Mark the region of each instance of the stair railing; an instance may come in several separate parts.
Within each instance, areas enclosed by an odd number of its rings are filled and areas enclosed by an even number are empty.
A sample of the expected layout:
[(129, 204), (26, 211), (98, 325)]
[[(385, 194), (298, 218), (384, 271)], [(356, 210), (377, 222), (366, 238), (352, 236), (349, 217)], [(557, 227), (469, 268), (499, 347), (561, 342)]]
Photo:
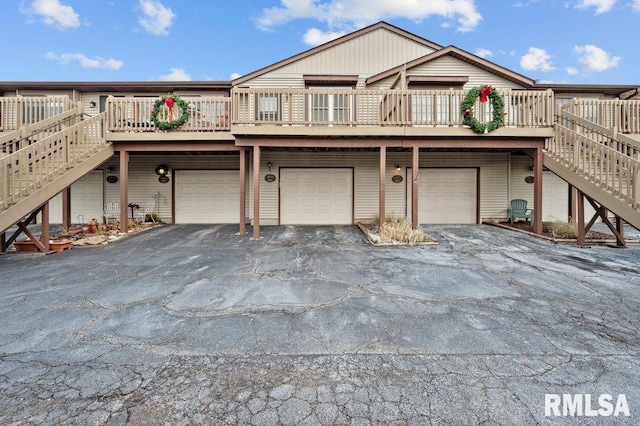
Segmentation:
[(53, 180), (108, 145), (105, 135), (106, 112), (95, 116), (63, 129), (36, 142), (0, 158), (0, 211), (5, 209), (26, 197), (32, 192)]

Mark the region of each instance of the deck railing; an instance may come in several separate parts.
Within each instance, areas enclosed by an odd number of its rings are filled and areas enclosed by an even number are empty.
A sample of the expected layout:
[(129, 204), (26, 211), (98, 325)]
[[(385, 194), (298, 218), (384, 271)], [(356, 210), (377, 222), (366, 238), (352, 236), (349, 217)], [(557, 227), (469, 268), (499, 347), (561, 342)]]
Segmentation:
[(615, 127), (618, 131), (623, 133), (640, 134), (640, 100), (605, 100), (575, 99), (570, 102), (562, 105), (566, 109), (571, 113), (602, 126), (611, 128)]
[[(231, 122), (235, 125), (266, 125), (319, 126), (409, 126), (461, 127), (463, 118), (459, 108), (467, 93), (462, 90), (397, 90), (321, 89), (233, 88), (232, 93), (232, 109)], [(553, 93), (549, 91), (528, 91), (500, 90), (505, 102), (505, 127), (553, 127)], [(481, 103), (477, 101), (473, 112), (480, 121), (492, 121), (491, 102)]]
[[(156, 127), (151, 119), (153, 110), (156, 103), (160, 98), (156, 97), (116, 97), (110, 96), (107, 100), (108, 122), (108, 130), (114, 132), (130, 131), (147, 132), (156, 131)], [(225, 97), (181, 97), (189, 106), (188, 110), (189, 116), (188, 120), (175, 131), (197, 132), (202, 131), (214, 131), (229, 130), (229, 118), (231, 107), (231, 98)], [(161, 105), (160, 116), (163, 121), (169, 121), (169, 111), (165, 105)], [(174, 108), (174, 120), (178, 118), (182, 112), (176, 104)]]
[(71, 100), (66, 96), (44, 97), (30, 97), (19, 96), (15, 97), (0, 97), (0, 132), (14, 131), (26, 126), (40, 122), (53, 117), (69, 110), (75, 107), (77, 103)]

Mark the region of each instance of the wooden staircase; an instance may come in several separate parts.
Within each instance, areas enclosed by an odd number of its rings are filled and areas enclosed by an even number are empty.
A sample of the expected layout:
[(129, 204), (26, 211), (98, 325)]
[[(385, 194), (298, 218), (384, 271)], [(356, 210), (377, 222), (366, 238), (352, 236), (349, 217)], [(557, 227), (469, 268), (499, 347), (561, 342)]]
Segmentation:
[[(566, 108), (561, 108), (555, 127), (555, 137), (547, 141), (544, 154), (544, 165), (571, 185), (587, 198), (603, 221), (609, 226), (621, 244), (620, 225), (614, 229), (606, 217), (606, 211), (611, 212), (634, 227), (640, 230), (640, 207), (638, 202), (640, 179), (640, 141), (619, 133), (613, 128), (602, 126), (571, 112)], [(581, 231), (586, 232), (596, 220), (595, 215), (590, 222)], [(577, 217), (579, 223), (585, 218)]]
[(12, 241), (4, 241), (4, 232), (10, 227), (21, 222), (26, 217), (35, 218), (34, 213), (47, 204), (49, 200), (112, 156), (114, 152), (112, 144), (106, 140), (106, 112), (93, 117), (83, 119), (79, 106), (37, 123), (0, 137), (0, 230), (3, 246), (9, 245)]

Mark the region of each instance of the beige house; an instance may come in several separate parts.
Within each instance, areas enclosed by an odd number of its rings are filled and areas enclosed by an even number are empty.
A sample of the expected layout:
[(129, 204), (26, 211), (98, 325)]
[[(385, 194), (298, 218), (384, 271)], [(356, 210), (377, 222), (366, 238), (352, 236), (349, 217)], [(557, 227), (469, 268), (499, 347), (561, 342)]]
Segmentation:
[(382, 21), (229, 82), (58, 82), (0, 82), (0, 225), (2, 252), (18, 235), (4, 232), (18, 222), (21, 231), (38, 216), (43, 223), (85, 223), (91, 218), (103, 218), (106, 203), (120, 203), (119, 222), (126, 223), (150, 201), (156, 216), (168, 223), (236, 223), (243, 234), (251, 224), (254, 238), (260, 237), (260, 225), (350, 224), (393, 215), (407, 215), (414, 225), (443, 223), (474, 224), (507, 218), (510, 199), (525, 198), (534, 210), (534, 231), (541, 232), (541, 221), (577, 219), (584, 231), (584, 195), (594, 203), (587, 206), (606, 222), (611, 214), (640, 228), (636, 189), (640, 127), (640, 101), (630, 99), (637, 95), (637, 86), (538, 85), (534, 80), (452, 46), (443, 47)]

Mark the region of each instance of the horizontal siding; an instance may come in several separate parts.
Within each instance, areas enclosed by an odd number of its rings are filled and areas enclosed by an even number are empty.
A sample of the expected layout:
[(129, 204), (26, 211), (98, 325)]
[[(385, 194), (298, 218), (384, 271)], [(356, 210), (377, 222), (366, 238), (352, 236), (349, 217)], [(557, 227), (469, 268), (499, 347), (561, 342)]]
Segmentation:
[(420, 154), (420, 167), (480, 167), (480, 216), (481, 220), (505, 217), (508, 200), (508, 160), (508, 154), (504, 153), (447, 153), (425, 152)]
[[(348, 152), (315, 152), (311, 153), (297, 152), (274, 152), (264, 151), (261, 155), (260, 200), (260, 212), (261, 222), (268, 224), (278, 224), (279, 204), (279, 167), (354, 167), (354, 215), (357, 220), (370, 219), (377, 213), (378, 205), (378, 153)], [(271, 183), (265, 182), (264, 177), (267, 173), (273, 173), (278, 177), (278, 181)], [(272, 162), (272, 171), (268, 172), (268, 162)]]
[(292, 75), (302, 83), (302, 74), (356, 74), (365, 78), (431, 53), (435, 50), (383, 28), (376, 30), (294, 62), (255, 79), (249, 80), (246, 84), (252, 87), (279, 87), (277, 86), (264, 86), (266, 81), (291, 80)]
[[(284, 167), (354, 167), (354, 216), (356, 220), (370, 220), (378, 214), (379, 183), (378, 172), (379, 152), (335, 152), (268, 151), (263, 149), (261, 157), (260, 200), (261, 223), (266, 224), (278, 224), (279, 204), (279, 168)], [(509, 180), (509, 153), (466, 153), (420, 152), (420, 167), (480, 167), (480, 185), (481, 219), (505, 219), (509, 198), (532, 189), (518, 189), (514, 183), (521, 178), (513, 172)], [(130, 158), (129, 191), (129, 202), (141, 204), (151, 199), (159, 200), (156, 210), (163, 221), (171, 222), (172, 192), (172, 183), (160, 184), (154, 171), (156, 166), (164, 163), (173, 169), (239, 169), (239, 155), (201, 155), (149, 156), (132, 154)], [(386, 210), (388, 215), (406, 215), (406, 192), (407, 170), (411, 165), (411, 152), (391, 152), (387, 152), (386, 184)], [(252, 167), (247, 162), (247, 217), (252, 218)], [(119, 184), (105, 183), (105, 201), (119, 201)], [(115, 156), (101, 167), (115, 166), (115, 172), (105, 174), (120, 176), (118, 156)], [(268, 172), (277, 176), (276, 182), (270, 183), (263, 179)], [(391, 180), (396, 173), (404, 178), (400, 184)], [(516, 160), (517, 166), (524, 173), (525, 165)], [(268, 171), (268, 162), (272, 162), (272, 171)], [(401, 168), (400, 172), (395, 171), (396, 166)], [(512, 186), (510, 195), (508, 181)], [(528, 195), (523, 193), (523, 198), (528, 199)]]
[[(505, 218), (508, 201), (508, 153), (458, 153), (420, 152), (420, 168), (475, 167), (480, 167), (480, 216), (481, 220)], [(402, 167), (411, 168), (411, 156), (408, 152), (399, 160)]]
[(501, 89), (522, 89), (523, 87), (489, 72), (476, 67), (468, 63), (449, 56), (444, 56), (435, 60), (414, 68), (408, 71), (408, 75), (417, 76), (462, 76), (467, 77), (470, 79), (463, 88), (467, 90), (475, 86), (484, 85), (490, 85), (493, 87)]
[[(172, 182), (175, 174), (171, 173), (171, 181), (165, 184), (159, 182), (154, 170), (159, 164), (167, 164), (171, 170), (180, 169), (239, 169), (239, 154), (221, 155), (192, 155), (154, 156), (139, 155), (131, 154), (129, 165), (129, 190), (128, 197), (129, 203), (134, 203), (142, 205), (148, 200), (156, 199), (156, 206), (155, 211), (164, 222), (172, 222), (171, 212), (173, 199)], [(113, 184), (105, 183), (105, 201), (120, 201), (120, 182)], [(110, 166), (115, 168), (114, 173), (106, 173), (106, 175), (114, 175), (120, 177), (119, 156), (114, 156), (101, 167), (105, 169)]]
[(531, 208), (535, 208), (533, 201), (534, 185), (525, 182), (525, 178), (528, 176), (533, 176), (533, 172), (528, 169), (533, 165), (533, 159), (524, 155), (511, 155), (511, 162), (510, 185), (510, 199), (524, 199), (528, 201), (528, 206)]
[[(261, 200), (261, 220), (271, 224), (278, 222), (278, 184), (264, 182), (268, 162), (272, 163), (272, 173), (278, 176), (279, 167), (354, 167), (354, 215), (356, 220), (370, 220), (378, 214), (379, 183), (378, 170), (379, 152), (328, 152), (324, 153), (278, 152), (263, 152), (261, 158), (260, 196)], [(480, 167), (480, 184), (481, 218), (486, 219), (505, 218), (508, 201), (508, 153), (443, 153), (421, 152), (420, 167)], [(406, 215), (406, 190), (407, 168), (411, 166), (411, 154), (407, 152), (388, 152), (387, 157), (386, 180), (386, 210), (388, 215)], [(403, 177), (403, 183), (393, 183), (392, 178), (396, 173)], [(395, 165), (401, 166), (401, 172), (395, 173)]]

